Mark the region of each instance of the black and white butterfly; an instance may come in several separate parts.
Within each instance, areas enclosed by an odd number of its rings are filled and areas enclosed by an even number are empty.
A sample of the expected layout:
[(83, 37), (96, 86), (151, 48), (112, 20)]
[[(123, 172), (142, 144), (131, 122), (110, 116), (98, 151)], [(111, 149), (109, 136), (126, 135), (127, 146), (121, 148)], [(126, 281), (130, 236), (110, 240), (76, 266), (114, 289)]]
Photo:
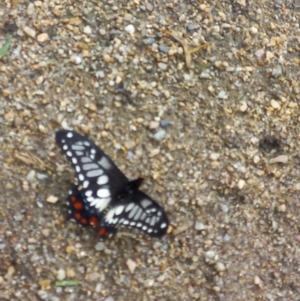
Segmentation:
[[(151, 236), (161, 237), (166, 233), (169, 224), (167, 216), (161, 207), (153, 200), (138, 189), (142, 182), (141, 178), (131, 181), (129, 181), (108, 156), (90, 140), (74, 131), (65, 130), (56, 131), (56, 142), (71, 163), (75, 170), (79, 186), (74, 186), (68, 198), (69, 206), (72, 215), (80, 224), (84, 224), (85, 218), (90, 219), (97, 220), (96, 225), (90, 220), (88, 222), (94, 224), (98, 233), (103, 238), (115, 233), (119, 226), (124, 226), (136, 228), (146, 233)], [(74, 204), (77, 204), (78, 210)]]

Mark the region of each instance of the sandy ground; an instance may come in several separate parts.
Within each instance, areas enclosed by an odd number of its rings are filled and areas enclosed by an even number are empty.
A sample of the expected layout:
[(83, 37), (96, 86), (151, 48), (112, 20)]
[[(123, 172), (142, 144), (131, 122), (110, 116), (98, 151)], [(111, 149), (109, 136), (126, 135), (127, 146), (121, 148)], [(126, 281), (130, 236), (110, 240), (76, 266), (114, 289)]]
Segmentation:
[[(10, 48), (0, 60), (0, 207), (0, 300), (100, 301), (139, 300), (197, 300), (214, 301), (245, 300), (300, 301), (299, 231), (300, 191), (299, 122), (300, 31), (299, 27), (300, 5), (298, 0), (245, 0), (99, 1), (63, 0), (47, 1), (5, 0), (0, 3), (0, 45), (12, 36)], [(151, 239), (135, 231), (123, 229), (112, 240), (100, 241), (93, 229), (83, 229), (67, 220), (65, 201), (74, 173), (54, 142), (54, 132), (62, 128), (71, 128), (90, 137), (112, 158), (130, 180), (144, 174), (146, 180), (142, 190), (158, 201), (165, 209), (171, 221), (168, 235), (161, 239)], [(56, 281), (71, 280), (74, 286), (68, 282), (61, 286)]]

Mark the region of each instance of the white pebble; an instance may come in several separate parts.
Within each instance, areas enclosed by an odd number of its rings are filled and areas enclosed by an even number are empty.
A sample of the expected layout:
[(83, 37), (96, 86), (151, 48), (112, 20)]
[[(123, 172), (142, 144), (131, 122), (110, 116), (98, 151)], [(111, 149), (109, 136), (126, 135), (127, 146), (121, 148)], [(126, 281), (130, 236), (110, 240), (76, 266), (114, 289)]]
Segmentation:
[(281, 155), (279, 156), (278, 156), (274, 158), (270, 159), (270, 164), (277, 163), (287, 163), (289, 158), (288, 155)]
[(134, 272), (137, 266), (136, 262), (132, 261), (134, 260), (128, 259), (126, 262), (127, 266), (131, 273), (135, 273)]
[(59, 269), (57, 273), (57, 279), (60, 281), (65, 279), (66, 275), (66, 273), (64, 269)]
[(92, 30), (90, 26), (85, 26), (83, 30), (84, 33), (88, 35), (90, 35), (92, 32)]
[(133, 34), (135, 31), (135, 27), (131, 24), (128, 25), (124, 28), (126, 32), (130, 33), (128, 34)]
[(52, 195), (51, 195), (45, 200), (49, 203), (56, 203), (58, 201), (58, 197), (56, 197)]
[(36, 173), (35, 170), (30, 170), (26, 177), (26, 180), (30, 182), (32, 182), (35, 178)]
[(280, 107), (280, 106), (279, 102), (273, 99), (271, 101), (271, 105), (273, 108), (274, 109), (279, 109)]
[(200, 222), (196, 222), (195, 225), (195, 230), (201, 231), (205, 229), (205, 225), (204, 224)]
[(210, 159), (213, 161), (215, 161), (219, 159), (220, 155), (219, 153), (211, 153), (210, 155)]
[(239, 189), (243, 189), (245, 185), (246, 182), (244, 181), (246, 180), (240, 179), (238, 183), (238, 187)]
[(226, 269), (224, 264), (220, 262), (219, 262), (217, 263), (216, 263), (215, 267), (218, 272), (221, 272), (225, 270)]
[(23, 26), (23, 31), (29, 36), (33, 38), (35, 38), (36, 34), (36, 31), (33, 29), (27, 26), (25, 26), (24, 28)]
[(73, 54), (70, 59), (71, 61), (72, 62), (78, 65), (79, 64), (82, 62), (82, 57), (75, 54)]
[(242, 101), (240, 106), (240, 110), (241, 112), (245, 112), (247, 109), (247, 103), (244, 101)]

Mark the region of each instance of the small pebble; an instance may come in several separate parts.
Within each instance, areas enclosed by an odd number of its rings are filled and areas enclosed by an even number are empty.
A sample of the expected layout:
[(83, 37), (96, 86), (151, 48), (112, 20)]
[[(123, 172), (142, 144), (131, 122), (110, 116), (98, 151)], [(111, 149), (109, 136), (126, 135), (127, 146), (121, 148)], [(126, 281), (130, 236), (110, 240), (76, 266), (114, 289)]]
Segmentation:
[(105, 298), (104, 301), (114, 301), (113, 297), (109, 296)]
[(274, 109), (279, 109), (280, 107), (280, 106), (279, 102), (273, 99), (271, 101), (271, 105), (273, 108)]
[(151, 45), (155, 43), (155, 39), (151, 37), (143, 39), (143, 42), (146, 44)]
[(224, 269), (226, 269), (224, 264), (220, 262), (216, 263), (215, 267), (218, 272), (222, 272), (226, 270)]
[(270, 159), (270, 164), (277, 163), (287, 163), (289, 158), (289, 156), (287, 155), (282, 155), (278, 156), (274, 158)]
[(238, 187), (239, 189), (243, 189), (245, 185), (246, 182), (244, 181), (246, 180), (240, 179), (238, 183)]
[(151, 12), (153, 11), (154, 7), (151, 3), (148, 2), (146, 5), (146, 9)]
[(247, 109), (247, 103), (244, 101), (242, 101), (240, 106), (240, 110), (241, 112), (245, 112)]
[(162, 44), (161, 43), (158, 47), (159, 51), (163, 52), (164, 53), (168, 53), (169, 49), (166, 45)]
[(153, 285), (155, 281), (154, 279), (148, 279), (144, 282), (144, 286), (149, 287), (153, 286)]
[(149, 124), (149, 129), (155, 129), (159, 126), (159, 122), (155, 121), (151, 121)]
[(31, 37), (34, 38), (35, 38), (36, 34), (36, 31), (33, 29), (27, 26), (25, 26), (24, 25), (23, 30), (25, 33), (26, 34)]
[(85, 26), (83, 30), (84, 33), (88, 35), (90, 35), (92, 32), (92, 30), (90, 26)]
[(155, 133), (153, 137), (154, 137), (155, 140), (160, 141), (165, 137), (166, 131), (162, 129), (161, 129), (156, 133)]
[(128, 34), (133, 34), (135, 31), (135, 27), (131, 24), (128, 25), (124, 27), (126, 28), (124, 28), (126, 32), (130, 33)]
[(45, 200), (49, 203), (53, 203), (53, 204), (57, 202), (58, 201), (58, 197), (56, 197), (52, 195), (51, 195)]
[(161, 120), (160, 123), (161, 128), (162, 127), (166, 127), (170, 124), (169, 120)]
[(134, 272), (137, 266), (136, 262), (132, 261), (134, 260), (128, 259), (126, 262), (127, 266), (131, 273), (135, 273)]
[(82, 62), (82, 57), (75, 54), (71, 55), (70, 61), (73, 62), (73, 63), (78, 65), (79, 64)]
[(160, 152), (160, 150), (158, 149), (154, 149), (149, 152), (149, 157), (151, 158), (159, 154)]
[(26, 177), (26, 180), (30, 182), (32, 182), (35, 178), (36, 173), (35, 170), (30, 170)]
[(164, 63), (160, 62), (159, 61), (158, 66), (159, 68), (164, 71), (167, 70), (168, 65)]
[(103, 251), (105, 248), (105, 244), (102, 242), (98, 242), (95, 246), (95, 250), (98, 251)]
[(210, 159), (213, 161), (215, 161), (219, 159), (220, 155), (219, 153), (211, 153), (210, 155)]
[(204, 230), (205, 229), (205, 225), (204, 224), (200, 222), (196, 222), (195, 225), (195, 230), (200, 231)]
[(61, 281), (65, 279), (66, 275), (66, 273), (64, 269), (60, 268), (57, 273), (57, 278), (56, 276), (57, 280)]
[(47, 41), (49, 39), (49, 35), (46, 33), (42, 33), (37, 36), (37, 41), (42, 43), (43, 42)]

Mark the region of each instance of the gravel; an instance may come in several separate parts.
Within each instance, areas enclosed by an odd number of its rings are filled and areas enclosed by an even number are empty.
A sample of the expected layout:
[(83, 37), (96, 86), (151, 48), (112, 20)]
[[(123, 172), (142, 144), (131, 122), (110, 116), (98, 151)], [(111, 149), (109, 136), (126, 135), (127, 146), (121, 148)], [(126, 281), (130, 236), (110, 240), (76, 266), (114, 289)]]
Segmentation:
[[(0, 158), (1, 162), (0, 189), (1, 226), (0, 231), (0, 300), (16, 300), (198, 300), (214, 301), (223, 300), (300, 300), (299, 251), (299, 134), (299, 20), (300, 6), (297, 0), (281, 1), (220, 1), (92, 1), (59, 0), (55, 1), (2, 1), (0, 8), (1, 46), (12, 35), (10, 50), (0, 59)], [(82, 228), (67, 220), (65, 200), (73, 180), (73, 172), (53, 142), (55, 130), (71, 128), (91, 137), (115, 162), (130, 179), (143, 175), (145, 179), (142, 189), (165, 208), (171, 223), (168, 235), (161, 239), (151, 239), (131, 229), (121, 229), (117, 236), (102, 243), (91, 228)], [(56, 287), (57, 279), (78, 281), (77, 285)], [(121, 82), (127, 88), (123, 93), (116, 93)]]

